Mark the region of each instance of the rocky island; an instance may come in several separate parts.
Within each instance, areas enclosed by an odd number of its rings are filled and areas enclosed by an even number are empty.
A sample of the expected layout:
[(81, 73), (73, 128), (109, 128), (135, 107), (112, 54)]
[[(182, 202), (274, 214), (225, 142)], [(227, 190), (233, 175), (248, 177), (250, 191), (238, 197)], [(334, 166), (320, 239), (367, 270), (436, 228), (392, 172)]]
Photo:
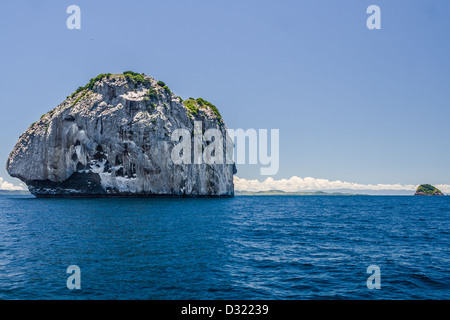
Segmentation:
[(415, 195), (435, 196), (442, 196), (443, 194), (440, 190), (433, 186), (429, 184), (421, 184), (416, 190)]
[[(85, 86), (79, 88), (63, 102), (54, 109), (45, 114), (22, 134), (7, 160), (6, 169), (11, 176), (18, 178), (26, 184), (32, 194), (39, 197), (230, 197), (234, 195), (233, 175), (236, 171), (234, 164), (176, 164), (171, 161), (171, 151), (175, 143), (170, 135), (177, 129), (186, 129), (194, 133), (194, 121), (201, 124), (202, 131), (212, 128), (218, 129), (226, 137), (226, 127), (218, 109), (212, 104), (200, 98), (183, 100), (172, 93), (165, 83), (143, 74), (128, 71), (121, 74), (100, 74)], [(206, 148), (207, 142), (202, 141), (202, 147)]]

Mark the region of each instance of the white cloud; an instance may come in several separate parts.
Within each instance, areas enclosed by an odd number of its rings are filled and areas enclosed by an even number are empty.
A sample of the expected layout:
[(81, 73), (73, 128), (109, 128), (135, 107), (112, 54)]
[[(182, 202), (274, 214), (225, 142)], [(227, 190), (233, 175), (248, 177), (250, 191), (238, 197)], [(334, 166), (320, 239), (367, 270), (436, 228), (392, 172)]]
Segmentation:
[(19, 184), (19, 186), (17, 186), (4, 180), (1, 176), (0, 179), (0, 190), (6, 190), (10, 191), (21, 190), (26, 190), (25, 185), (22, 183)]
[[(362, 184), (337, 180), (333, 181), (326, 179), (318, 179), (310, 177), (303, 178), (294, 176), (289, 179), (285, 179), (275, 180), (270, 177), (263, 181), (253, 180), (249, 180), (235, 176), (234, 181), (235, 190), (240, 191), (260, 191), (279, 190), (287, 192), (308, 191), (327, 191), (347, 189), (352, 190), (395, 191), (415, 191), (418, 185), (386, 184)], [(26, 190), (26, 186), (22, 183), (17, 186), (4, 180), (1, 176), (0, 178), (0, 190)], [(444, 193), (450, 194), (450, 185), (438, 184), (434, 185)]]
[(439, 184), (434, 186), (440, 190), (445, 194), (450, 194), (450, 185), (447, 185)]
[[(325, 179), (318, 179), (310, 177), (303, 178), (294, 176), (289, 179), (285, 179), (275, 180), (270, 177), (263, 181), (242, 179), (236, 176), (234, 178), (235, 191), (260, 191), (279, 190), (287, 192), (308, 191), (317, 191), (338, 190), (347, 189), (352, 190), (395, 191), (415, 191), (418, 185), (386, 184), (362, 184), (337, 180), (332, 181)], [(450, 185), (437, 185), (435, 186), (445, 193), (450, 193)]]

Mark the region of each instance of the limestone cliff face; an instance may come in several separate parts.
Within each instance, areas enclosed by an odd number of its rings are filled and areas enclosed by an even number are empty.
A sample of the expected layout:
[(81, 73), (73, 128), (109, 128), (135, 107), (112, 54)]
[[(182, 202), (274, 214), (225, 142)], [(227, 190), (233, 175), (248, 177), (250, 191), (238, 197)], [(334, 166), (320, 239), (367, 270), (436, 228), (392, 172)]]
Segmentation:
[(177, 142), (171, 141), (171, 133), (177, 129), (186, 129), (193, 133), (194, 121), (202, 121), (202, 130), (217, 128), (226, 138), (226, 128), (216, 108), (192, 99), (188, 108), (183, 104), (180, 98), (172, 94), (165, 84), (150, 77), (133, 73), (99, 75), (83, 88), (79, 88), (74, 94), (31, 126), (20, 138), (9, 157), (6, 166), (9, 175), (20, 179), (27, 184), (31, 193), (40, 197), (63, 196), (234, 196), (233, 176), (235, 169), (234, 165), (224, 164), (174, 164), (171, 160), (171, 150)]

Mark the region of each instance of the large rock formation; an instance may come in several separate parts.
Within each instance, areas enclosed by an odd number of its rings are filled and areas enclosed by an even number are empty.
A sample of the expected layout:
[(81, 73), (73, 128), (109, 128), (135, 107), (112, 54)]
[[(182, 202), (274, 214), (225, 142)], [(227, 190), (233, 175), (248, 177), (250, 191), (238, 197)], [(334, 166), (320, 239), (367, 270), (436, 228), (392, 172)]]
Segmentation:
[(428, 195), (435, 196), (442, 196), (443, 194), (440, 190), (433, 186), (429, 184), (421, 184), (416, 190), (415, 195), (421, 195), (430, 196)]
[[(23, 134), (9, 156), (6, 166), (8, 173), (26, 183), (31, 193), (39, 197), (72, 196), (92, 196), (96, 197), (113, 196), (234, 196), (233, 176), (235, 169), (234, 164), (174, 164), (171, 160), (171, 151), (176, 142), (171, 140), (171, 133), (177, 129), (185, 129), (194, 132), (194, 121), (201, 121), (203, 130), (217, 127), (226, 138), (226, 129), (218, 110), (213, 105), (202, 99), (195, 100), (191, 98), (183, 102), (179, 97), (175, 96), (165, 84), (148, 76), (126, 71), (124, 74), (102, 74), (91, 80), (85, 87), (81, 87), (56, 108), (44, 115)], [(203, 148), (208, 143), (203, 141)]]

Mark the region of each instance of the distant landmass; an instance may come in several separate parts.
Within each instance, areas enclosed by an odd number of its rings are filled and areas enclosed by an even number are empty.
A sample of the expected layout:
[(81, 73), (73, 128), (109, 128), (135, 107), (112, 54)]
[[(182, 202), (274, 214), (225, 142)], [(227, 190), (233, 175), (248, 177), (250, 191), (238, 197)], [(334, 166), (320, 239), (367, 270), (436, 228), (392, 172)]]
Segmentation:
[(272, 195), (299, 196), (348, 196), (363, 195), (367, 195), (365, 194), (360, 194), (346, 193), (336, 192), (330, 193), (321, 191), (311, 192), (286, 192), (279, 190), (272, 190), (268, 191), (260, 191), (256, 192), (248, 191), (235, 191), (235, 195), (261, 195), (268, 196)]
[(415, 195), (435, 196), (443, 196), (443, 194), (440, 190), (433, 186), (429, 184), (421, 184), (416, 190)]

